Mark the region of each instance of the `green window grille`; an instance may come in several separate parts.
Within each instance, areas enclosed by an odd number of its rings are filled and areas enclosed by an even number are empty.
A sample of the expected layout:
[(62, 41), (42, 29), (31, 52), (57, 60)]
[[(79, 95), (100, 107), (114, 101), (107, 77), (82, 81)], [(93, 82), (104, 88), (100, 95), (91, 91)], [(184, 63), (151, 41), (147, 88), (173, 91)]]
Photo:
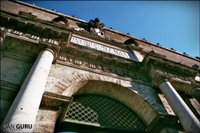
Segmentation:
[(108, 97), (103, 96), (99, 95), (80, 95), (75, 97), (73, 102), (70, 105), (65, 117), (65, 121), (77, 123), (103, 127), (105, 128), (122, 129), (130, 130), (137, 129), (142, 129), (142, 131), (146, 127), (143, 121), (138, 117), (136, 113), (135, 113), (130, 109), (126, 106), (115, 100)]

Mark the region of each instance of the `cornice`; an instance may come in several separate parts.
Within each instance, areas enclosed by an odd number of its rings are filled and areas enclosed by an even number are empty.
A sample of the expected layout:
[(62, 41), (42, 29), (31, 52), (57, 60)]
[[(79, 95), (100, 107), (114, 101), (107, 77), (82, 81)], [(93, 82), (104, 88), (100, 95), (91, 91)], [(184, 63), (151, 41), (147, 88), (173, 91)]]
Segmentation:
[[(4, 55), (8, 56), (14, 59), (20, 60), (24, 62), (26, 62), (33, 63), (31, 62), (35, 60), (35, 57), (37, 57), (39, 52), (39, 48), (38, 48), (37, 44), (34, 43), (34, 41), (29, 41), (29, 39), (22, 39), (18, 37), (19, 36), (11, 33), (6, 32), (4, 42), (2, 42), (1, 47), (1, 54)], [(7, 50), (8, 49), (10, 50)]]
[(118, 56), (108, 53), (107, 53), (93, 49), (87, 48), (77, 45), (71, 45), (69, 46), (60, 50), (64, 54), (69, 54), (78, 58), (80, 58), (92, 61), (93, 62), (99, 62), (100, 64), (104, 64), (115, 65), (120, 67), (124, 69), (134, 69), (136, 67), (141, 67), (142, 65), (142, 64), (136, 61), (135, 61)]
[(188, 95), (192, 97), (198, 99), (196, 100), (200, 101), (200, 95), (199, 97), (200, 91), (200, 84), (194, 81), (194, 79), (181, 77), (179, 74), (179, 76), (169, 73), (163, 71), (152, 67), (150, 71), (149, 72), (149, 77), (151, 78), (152, 82), (152, 86), (155, 88), (159, 88), (160, 84), (164, 82), (170, 82), (174, 88), (178, 91), (183, 92), (183, 93)]
[(194, 79), (197, 74), (199, 70), (191, 67), (174, 62), (170, 60), (168, 60), (163, 56), (160, 55), (153, 52), (150, 52), (145, 58), (142, 63), (146, 66), (145, 71), (146, 69), (148, 74), (149, 80), (150, 78), (152, 82), (152, 86), (155, 88), (159, 88), (160, 84), (167, 81), (171, 83), (176, 90), (181, 91), (188, 95), (192, 96), (194, 95), (193, 93), (196, 88), (200, 87), (200, 84), (194, 80)]
[[(128, 77), (139, 81), (137, 82), (149, 81), (141, 75), (143, 74), (134, 74), (134, 72), (138, 72), (142, 67), (140, 63), (138, 62), (134, 62), (129, 60), (125, 60), (122, 58), (107, 54), (104, 53), (96, 54), (96, 52), (92, 53), (89, 51), (86, 53), (84, 49), (67, 47), (65, 46), (67, 45), (62, 43), (64, 42), (59, 42), (55, 40), (48, 38), (41, 38), (40, 36), (36, 36), (31, 34), (25, 33), (11, 29), (7, 29), (3, 27), (0, 27), (1, 31), (5, 32), (5, 34), (6, 38), (10, 37), (24, 42), (29, 42), (40, 49), (48, 48), (54, 51), (52, 52), (57, 54), (56, 55), (56, 60), (62, 60), (64, 63), (66, 60), (65, 58), (71, 58), (67, 60), (74, 60), (73, 61), (73, 63), (77, 65), (79, 61), (80, 62), (86, 62), (85, 66), (86, 66), (90, 69), (100, 69), (106, 72), (113, 73), (118, 75), (122, 77)], [(29, 43), (21, 43), (24, 44), (24, 45)]]
[(54, 93), (49, 92), (45, 92), (43, 95), (43, 96), (40, 106), (42, 108), (46, 108), (54, 110), (60, 110), (58, 109), (63, 108), (67, 107), (73, 98), (72, 97), (68, 97), (63, 95), (59, 95)]
[[(58, 59), (57, 63), (60, 64), (88, 71), (96, 73), (103, 75), (109, 76), (111, 77), (129, 81), (131, 81), (143, 84), (150, 86), (150, 82), (148, 78), (142, 73), (139, 72), (139, 67), (133, 69), (135, 69), (134, 72), (130, 64), (131, 70), (123, 68), (120, 66), (126, 67), (128, 66), (129, 68), (128, 64), (125, 64), (117, 62), (116, 65), (114, 62), (110, 61), (106, 63), (105, 62), (102, 56), (102, 60), (97, 59), (93, 59), (95, 60), (86, 57), (82, 58), (76, 56), (71, 54), (70, 52), (69, 54), (63, 53), (61, 51), (61, 55), (59, 57), (59, 61)], [(91, 57), (93, 57), (92, 55)]]
[[(88, 60), (92, 64), (96, 64), (102, 66), (106, 66), (111, 73), (116, 73), (121, 76), (125, 76), (133, 78), (131, 73), (137, 72), (143, 75), (148, 72), (151, 68), (158, 69), (163, 72), (167, 73), (168, 77), (172, 76), (173, 77), (184, 77), (181, 79), (190, 78), (194, 78), (198, 72), (198, 70), (179, 63), (174, 62), (165, 58), (165, 56), (153, 52), (147, 53), (142, 63), (129, 60), (106, 53), (100, 52), (85, 48), (85, 49), (78, 46), (73, 45), (69, 45), (69, 36), (74, 33), (94, 40), (104, 42), (123, 49), (129, 51), (133, 48), (128, 48), (128, 46), (123, 45), (111, 42), (102, 38), (95, 36), (91, 36), (91, 34), (72, 30), (64, 29), (64, 30), (52, 25), (48, 22), (41, 22), (41, 20), (35, 21), (38, 19), (26, 13), (24, 17), (22, 12), (22, 16), (18, 15), (12, 15), (4, 13), (1, 13), (1, 19), (4, 19), (1, 22), (1, 28), (1, 32), (3, 36), (12, 36), (12, 37), (16, 36), (16, 38), (24, 39), (27, 41), (34, 41), (34, 43), (39, 44), (39, 47), (42, 48), (48, 47), (55, 51), (56, 55), (56, 60), (62, 58), (60, 52), (65, 53), (79, 60)], [(137, 50), (142, 51), (142, 48)], [(12, 24), (15, 23), (15, 25)]]
[(152, 80), (152, 86), (155, 86), (153, 87), (158, 88), (162, 82), (164, 82), (169, 81), (171, 77), (170, 77), (165, 73), (162, 71), (152, 68), (151, 69), (149, 72), (149, 76)]
[[(99, 66), (103, 66), (104, 71), (107, 71), (111, 73), (114, 73), (121, 76), (129, 77), (133, 79), (137, 79), (134, 77), (138, 77), (133, 74), (133, 73), (137, 73), (137, 75), (141, 75), (139, 79), (148, 82), (149, 82), (147, 77), (146, 79), (145, 76), (141, 76), (149, 72), (150, 69), (157, 69), (172, 79), (177, 77), (184, 80), (186, 79), (195, 77), (198, 71), (198, 70), (177, 63), (169, 60), (165, 59), (165, 57), (155, 53), (151, 52), (148, 54), (146, 56), (142, 63), (123, 59), (115, 56), (103, 53), (99, 53), (95, 51), (91, 53), (91, 50), (83, 49), (75, 47), (66, 47), (65, 43), (62, 49), (60, 49), (60, 45), (63, 43), (52, 39), (44, 38), (10, 29), (6, 29), (3, 27), (1, 27), (1, 31), (5, 32), (6, 36), (8, 36), (23, 40), (32, 42), (41, 45), (37, 45), (41, 48), (43, 48), (47, 47), (53, 50), (56, 54), (56, 60), (59, 59), (64, 59), (69, 57), (73, 59), (74, 60), (80, 60), (80, 62), (89, 62), (86, 64), (90, 64), (88, 67), (94, 66), (95, 67), (92, 69), (100, 68), (95, 66)], [(74, 61), (75, 65), (78, 62)]]
[[(34, 44), (35, 47), (37, 47), (37, 49), (41, 50), (46, 48), (50, 50), (54, 55), (54, 63), (55, 63), (58, 57), (61, 45), (63, 44), (63, 41), (61, 40), (55, 40), (51, 38), (44, 38), (40, 36), (37, 36), (32, 34), (26, 33), (12, 29), (9, 29), (4, 27), (0, 27), (0, 31), (3, 32), (4, 32), (5, 39), (3, 40), (8, 40), (4, 43), (2, 43), (1, 48), (2, 52), (4, 48), (4, 47), (8, 45), (10, 43), (14, 43), (11, 45), (15, 45), (16, 44), (9, 40), (19, 40), (16, 42), (24, 42), (19, 45), (25, 45), (25, 48), (29, 45), (27, 44)], [(32, 52), (32, 49), (29, 49), (30, 52)], [(17, 44), (15, 47), (19, 47)], [(25, 53), (28, 55), (29, 57), (29, 53)], [(24, 50), (24, 48), (22, 49), (19, 50)], [(23, 43), (25, 42), (29, 42), (27, 43)]]
[(34, 17), (30, 17), (32, 16), (27, 14), (29, 13), (24, 13), (28, 15), (23, 15), (23, 13), (22, 14), (16, 15), (10, 14), (6, 12), (1, 11), (1, 13), (0, 17), (1, 21), (0, 26), (8, 29), (12, 29), (21, 32), (26, 33), (45, 38), (49, 38), (59, 40), (67, 40), (70, 30), (71, 29), (66, 29), (68, 28), (63, 26), (65, 25), (60, 25), (59, 23), (49, 22), (38, 19)]
[(32, 4), (27, 3), (22, 1), (16, 0), (12, 0), (13, 2), (27, 6), (38, 9), (39, 10), (40, 10), (51, 13), (57, 15), (59, 15), (64, 16), (73, 20), (79, 21), (80, 22), (87, 23), (87, 22), (81, 19), (76, 18), (65, 14), (54, 11), (40, 7), (36, 6)]
[[(185, 55), (181, 53), (171, 50), (168, 48), (164, 48), (166, 47), (159, 46), (150, 42), (142, 40), (138, 38), (122, 33), (118, 31), (107, 28), (104, 28), (104, 30), (110, 31), (117, 34), (128, 37), (128, 38), (132, 38), (136, 40), (141, 42), (148, 43), (148, 45), (151, 45), (155, 47), (159, 47), (159, 48), (169, 51), (178, 55), (184, 56), (184, 57), (192, 60), (199, 61), (199, 60), (190, 56)], [(29, 7), (33, 8), (46, 12), (50, 13), (55, 15), (62, 16), (66, 17), (72, 20), (73, 20), (83, 23), (87, 23), (86, 21), (70, 16), (65, 14), (54, 11), (47, 9), (42, 8), (31, 4), (28, 4), (28, 3), (16, 0), (14, 1), (12, 1), (12, 2), (23, 5)], [(60, 28), (63, 28), (63, 25), (60, 25)], [(68, 30), (70, 30), (69, 28)]]
[(164, 82), (170, 82), (174, 88), (178, 91), (182, 92), (195, 98), (199, 100), (200, 98), (198, 95), (200, 94), (200, 92), (198, 88), (200, 88), (200, 84), (196, 82), (190, 77), (186, 77), (183, 75), (178, 75), (170, 73), (167, 72), (162, 70), (157, 67), (152, 66), (149, 72), (149, 76), (152, 81), (152, 86), (155, 88), (159, 88), (160, 84)]
[(166, 59), (165, 56), (152, 52), (149, 52), (145, 57), (142, 63), (146, 66), (150, 68), (147, 68), (150, 70), (152, 68), (157, 69), (166, 73), (168, 73), (169, 76), (174, 75), (176, 76), (174, 77), (181, 77), (190, 78), (194, 79), (197, 74), (199, 70), (195, 68), (189, 67), (189, 66), (178, 63), (171, 60)]
[[(100, 37), (96, 35), (90, 33), (86, 31), (77, 31), (72, 29), (74, 28), (69, 28), (69, 27), (63, 24), (58, 23), (51, 21), (45, 21), (37, 18), (37, 16), (32, 15), (28, 13), (22, 12), (19, 13), (19, 15), (14, 14), (10, 14), (10, 13), (5, 11), (1, 11), (1, 26), (4, 27), (9, 28), (20, 31), (28, 33), (46, 38), (50, 37), (56, 39), (64, 39), (68, 37), (69, 32), (71, 32), (78, 35), (84, 36), (88, 38), (90, 38), (94, 40), (103, 42), (112, 45), (110, 46), (115, 46), (125, 50), (127, 50), (131, 51), (130, 48), (132, 49), (133, 48), (138, 50), (138, 48), (131, 47), (127, 48), (129, 46), (123, 45), (125, 44), (112, 40), (108, 40), (110, 39)], [(140, 50), (141, 52), (141, 48), (139, 48)], [(15, 25), (12, 24), (15, 23)]]
[[(77, 34), (78, 35), (85, 36), (86, 38), (90, 38), (99, 42), (103, 42), (107, 44), (110, 44), (110, 46), (114, 46), (119, 48), (130, 52), (131, 54), (132, 52), (132, 50), (125, 45), (110, 41), (100, 37), (94, 35), (94, 37), (92, 34), (84, 32), (78, 32), (62, 25), (62, 30), (59, 23), (48, 22), (37, 19), (37, 17), (31, 14), (22, 12), (18, 15), (15, 15), (4, 12), (1, 11), (1, 20), (0, 26), (9, 29), (13, 30), (15, 34), (18, 34), (24, 36), (32, 36), (31, 39), (38, 40), (44, 44), (54, 43), (54, 45), (60, 45), (57, 43), (61, 43), (65, 45), (65, 46), (61, 48), (65, 48), (67, 44), (68, 47), (69, 45), (69, 36), (73, 33)], [(39, 40), (38, 38), (43, 38)], [(11, 30), (7, 31), (10, 32), (10, 31)], [(15, 22), (15, 26), (14, 24)]]

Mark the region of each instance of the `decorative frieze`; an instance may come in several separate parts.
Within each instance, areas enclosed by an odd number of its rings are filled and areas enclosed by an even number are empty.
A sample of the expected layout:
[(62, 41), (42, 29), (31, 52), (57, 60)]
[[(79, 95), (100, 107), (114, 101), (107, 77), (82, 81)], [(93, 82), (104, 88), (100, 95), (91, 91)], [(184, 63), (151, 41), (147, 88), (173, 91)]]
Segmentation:
[(131, 71), (127, 71), (116, 67), (103, 65), (98, 64), (98, 62), (92, 62), (84, 60), (78, 59), (75, 57), (62, 53), (61, 55), (60, 53), (59, 60), (63, 62), (63, 63), (67, 62), (66, 63), (77, 65), (76, 66), (81, 68), (82, 67), (92, 69), (99, 72), (100, 71), (108, 73), (112, 75), (113, 74), (117, 75), (121, 77), (129, 78), (137, 80), (138, 82), (141, 81), (146, 83), (147, 85), (149, 81), (147, 78), (148, 77), (143, 76), (143, 75), (136, 72)]
[(4, 27), (0, 27), (0, 30), (6, 32), (8, 33), (6, 34), (12, 34), (27, 38), (28, 39), (30, 39), (35, 40), (39, 42), (51, 44), (57, 46), (59, 46), (60, 42), (60, 41), (48, 38), (44, 38), (37, 36), (27, 33), (25, 33), (11, 29), (7, 29)]
[[(148, 61), (148, 62), (147, 66), (148, 64), (151, 65), (149, 64), (153, 65), (153, 66), (158, 68), (164, 72), (170, 73), (174, 75), (179, 75), (187, 77), (193, 77), (197, 74), (197, 70), (191, 68), (177, 63), (175, 63), (171, 61), (164, 59), (166, 60), (161, 60), (158, 58), (153, 59), (153, 58), (150, 57), (150, 58)], [(149, 57), (147, 57), (145, 58), (149, 58)]]
[(59, 59), (65, 62), (67, 62), (72, 63), (76, 65), (80, 65), (86, 67), (94, 69), (105, 70), (109, 69), (108, 68), (100, 66), (101, 65), (97, 65), (87, 61), (83, 61), (69, 56), (61, 54), (59, 57)]

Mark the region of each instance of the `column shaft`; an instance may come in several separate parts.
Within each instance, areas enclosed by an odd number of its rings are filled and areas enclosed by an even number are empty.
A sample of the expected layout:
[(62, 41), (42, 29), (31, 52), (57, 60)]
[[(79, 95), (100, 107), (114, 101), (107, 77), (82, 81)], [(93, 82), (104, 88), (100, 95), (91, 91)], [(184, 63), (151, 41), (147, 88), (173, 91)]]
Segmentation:
[(173, 87), (170, 82), (166, 81), (165, 81), (161, 83), (159, 87), (166, 98), (171, 107), (177, 116), (178, 116), (181, 123), (186, 132), (199, 133), (200, 131), (200, 124), (198, 120), (193, 113), (185, 103), (183, 100)]
[[(34, 123), (36, 118), (40, 103), (44, 92), (45, 86), (51, 66), (54, 56), (52, 51), (46, 49), (42, 51), (41, 51), (24, 82), (17, 95), (5, 118), (1, 128), (6, 132), (32, 132), (34, 127)], [(26, 124), (28, 125), (23, 125)]]

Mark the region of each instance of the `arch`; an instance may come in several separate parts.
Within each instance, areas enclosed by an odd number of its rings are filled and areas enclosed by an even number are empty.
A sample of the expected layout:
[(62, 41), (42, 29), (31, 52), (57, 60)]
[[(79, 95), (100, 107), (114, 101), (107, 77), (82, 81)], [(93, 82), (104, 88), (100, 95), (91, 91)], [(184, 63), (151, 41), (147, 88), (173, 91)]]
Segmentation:
[(92, 80), (102, 81), (114, 83), (125, 87), (132, 87), (131, 82), (126, 80), (116, 78), (109, 76), (99, 74), (82, 70), (66, 66), (61, 66), (63, 65), (55, 64), (57, 65), (52, 65), (52, 66), (49, 77), (48, 78), (46, 86), (46, 91), (58, 94), (60, 94), (71, 97), (71, 96), (89, 81)]
[(47, 91), (71, 97), (80, 94), (101, 94), (112, 98), (124, 104), (137, 113), (139, 117), (140, 117), (144, 120), (147, 125), (151, 123), (152, 120), (156, 117), (157, 113), (151, 104), (141, 96), (139, 94), (138, 88), (134, 86), (134, 84), (130, 81), (125, 80), (116, 78), (109, 76), (99, 74), (73, 68), (56, 64), (58, 65), (52, 66), (52, 68), (50, 74), (46, 88), (46, 92)]
[(73, 96), (85, 94), (96, 94), (106, 96), (116, 100), (125, 105), (135, 112), (137, 113), (137, 114), (147, 125), (150, 124), (156, 115), (156, 111), (140, 96), (136, 93), (128, 88), (124, 87), (120, 85), (108, 82), (98, 81), (94, 80), (90, 80), (82, 87), (73, 94)]
[(141, 132), (145, 130), (146, 126), (144, 122), (138, 117), (136, 113), (123, 104), (109, 97), (101, 95), (93, 94), (84, 94), (82, 95), (76, 95), (73, 102), (71, 104), (66, 114), (65, 119), (66, 122), (79, 123), (86, 125), (91, 125), (101, 127), (108, 129), (119, 129), (135, 131), (139, 131)]

